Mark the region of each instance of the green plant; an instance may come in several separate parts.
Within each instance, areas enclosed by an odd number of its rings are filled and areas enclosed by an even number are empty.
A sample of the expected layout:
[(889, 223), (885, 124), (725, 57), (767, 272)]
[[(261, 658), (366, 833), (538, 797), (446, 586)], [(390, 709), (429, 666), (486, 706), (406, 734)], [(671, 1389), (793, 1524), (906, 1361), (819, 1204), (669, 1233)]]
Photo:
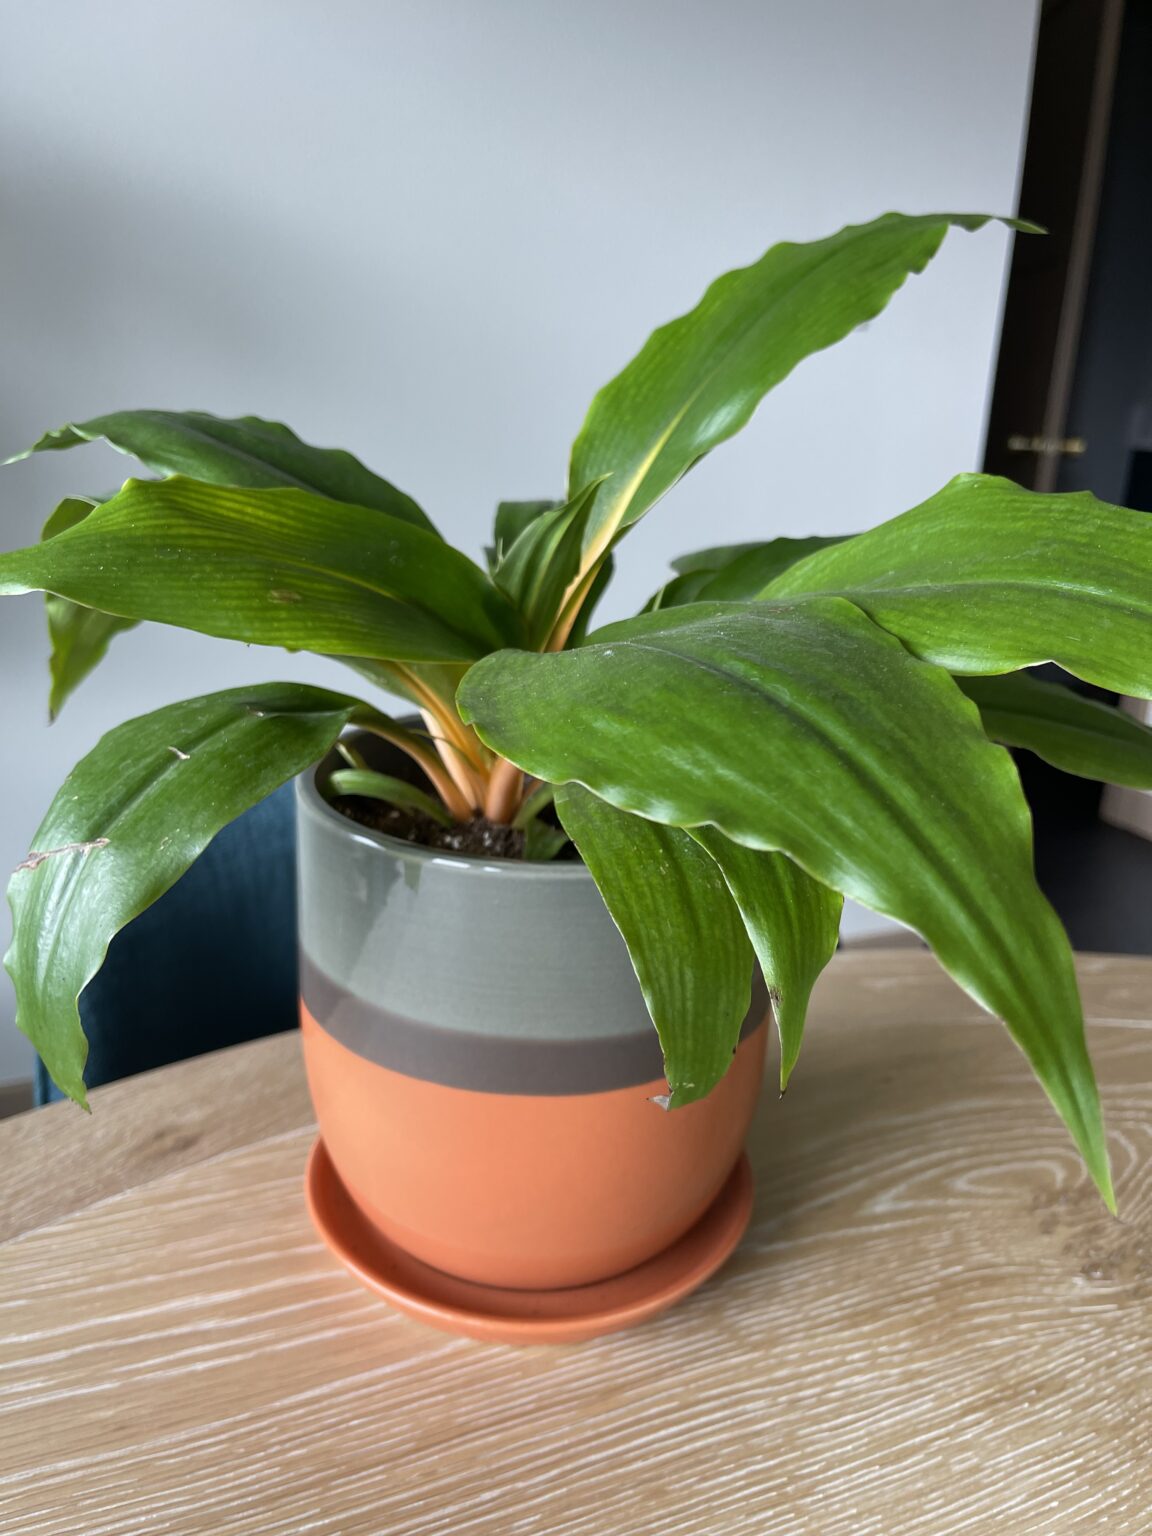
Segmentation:
[[(710, 548), (683, 559), (641, 615), (587, 634), (621, 537), (698, 459), (745, 424), (762, 397), (801, 361), (879, 313), (909, 274), (922, 271), (952, 225), (975, 231), (984, 216), (887, 216), (810, 244), (779, 244), (753, 265), (718, 279), (691, 313), (661, 328), (596, 398), (573, 447), (567, 500), (501, 504), (485, 571), (446, 544), (414, 501), (343, 452), (311, 448), (277, 423), (160, 411), (125, 411), (48, 433), (32, 453), (104, 439), (161, 478), (129, 481), (110, 499), (72, 498), (55, 511), (39, 545), (0, 557), (0, 592), (48, 591), (54, 710), (99, 660), (113, 635), (142, 619), (343, 659), (371, 683), (416, 705), (427, 729), (415, 731), (356, 698), (296, 684), (237, 689), (173, 705), (112, 730), (64, 783), (10, 889), (16, 936), (8, 959), (24, 1027), (63, 1090), (82, 1102), (85, 1045), (75, 1003), (117, 930), (170, 886), (225, 822), (324, 753), (350, 724), (384, 736), (416, 759), (448, 815), (530, 825), (549, 796), (625, 937), (663, 1045), (673, 1106), (706, 1094), (730, 1062), (757, 959), (770, 985), (782, 1046), (782, 1082), (795, 1064), (811, 985), (833, 951), (844, 893), (920, 932), (969, 994), (1006, 1023), (1071, 1132), (1100, 1190), (1111, 1200), (1107, 1158), (1068, 941), (1033, 879), (1030, 820), (1006, 743), (1027, 747), (1070, 771), (1152, 786), (1152, 731), (1020, 671), (1043, 660), (1122, 693), (1151, 696), (1152, 520), (1085, 495), (1034, 496), (1003, 480), (964, 474), (922, 505), (863, 535)], [(404, 795), (350, 756), (342, 785)], [(549, 827), (535, 847), (549, 857), (564, 835)]]

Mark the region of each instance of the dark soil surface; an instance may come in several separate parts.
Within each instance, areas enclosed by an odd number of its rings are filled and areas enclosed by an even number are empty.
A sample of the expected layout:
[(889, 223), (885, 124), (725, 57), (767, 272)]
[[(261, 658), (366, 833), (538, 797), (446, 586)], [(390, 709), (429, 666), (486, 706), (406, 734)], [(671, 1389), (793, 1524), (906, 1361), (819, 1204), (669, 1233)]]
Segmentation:
[(330, 802), (333, 808), (360, 824), (399, 839), (430, 848), (467, 856), (517, 860), (523, 857), (524, 833), (507, 825), (494, 823), (479, 815), (467, 822), (446, 827), (418, 811), (390, 805), (382, 801), (356, 796), (337, 796)]

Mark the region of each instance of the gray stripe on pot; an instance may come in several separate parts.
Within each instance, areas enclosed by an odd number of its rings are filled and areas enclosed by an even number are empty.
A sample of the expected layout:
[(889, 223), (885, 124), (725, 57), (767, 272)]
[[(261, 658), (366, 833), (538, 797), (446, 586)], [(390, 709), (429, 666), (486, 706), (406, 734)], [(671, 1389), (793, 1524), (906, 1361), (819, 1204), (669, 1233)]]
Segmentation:
[[(637, 1035), (650, 1029), (647, 1009), (625, 945), (587, 869), (578, 862), (529, 863), (449, 856), (366, 829), (331, 808), (318, 789), (314, 772), (298, 780), (299, 941), (302, 949), (325, 974), (368, 1004), (445, 1029), (544, 1040)], [(401, 777), (412, 770), (407, 759), (382, 743), (361, 737), (355, 743), (375, 767)], [(318, 770), (320, 778), (340, 760), (331, 755)]]
[[(663, 1078), (662, 1057), (655, 1029), (646, 1017), (644, 1027), (632, 1033), (550, 1039), (510, 1034), (484, 1033), (417, 1021), (375, 1005), (339, 986), (302, 953), (300, 959), (301, 997), (310, 1014), (323, 1029), (347, 1049), (390, 1070), (421, 1080), (470, 1091), (545, 1096), (596, 1093), (654, 1082)], [(740, 1032), (743, 1040), (764, 1022), (768, 1008), (768, 993), (758, 973), (754, 977), (752, 1006)]]

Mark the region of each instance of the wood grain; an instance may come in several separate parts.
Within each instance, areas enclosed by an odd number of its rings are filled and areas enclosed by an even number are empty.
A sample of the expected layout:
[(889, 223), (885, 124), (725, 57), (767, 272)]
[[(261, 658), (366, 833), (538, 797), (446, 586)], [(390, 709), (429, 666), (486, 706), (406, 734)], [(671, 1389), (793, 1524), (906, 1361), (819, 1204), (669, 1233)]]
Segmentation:
[(0, 1243), (36, 1226), (48, 1225), (109, 1196), (135, 1188), (175, 1170), (284, 1131), (314, 1124), (295, 1037), (278, 1036), (251, 1042), (182, 1063), (178, 1069), (158, 1069), (92, 1091), (90, 1116), (71, 1103), (58, 1103), (0, 1122)]
[[(766, 1094), (753, 1139), (759, 1202), (748, 1238), (721, 1276), (674, 1312), (631, 1333), (567, 1349), (520, 1350), (453, 1339), (408, 1322), (359, 1289), (312, 1238), (299, 1189), (309, 1130), (260, 1131), (217, 1145), (220, 1093), (200, 1081), (204, 1142), (216, 1152), (166, 1172), (144, 1160), (142, 1182), (76, 1211), (0, 1246), (0, 1531), (30, 1536), (239, 1536), (424, 1536), (448, 1531), (466, 1536), (985, 1536), (1146, 1536), (1152, 1514), (1152, 961), (1087, 958), (1080, 967), (1111, 1133), (1123, 1220), (1112, 1221), (1091, 1192), (1065, 1136), (1010, 1043), (920, 952), (841, 955), (821, 984), (802, 1062), (785, 1101)], [(115, 1116), (146, 1135), (157, 1083), (176, 1084), (184, 1066), (115, 1100)], [(23, 1189), (38, 1144), (31, 1126), (27, 1154), (10, 1140), (0, 1185)], [(293, 1075), (295, 1043), (284, 1038), (259, 1048)]]

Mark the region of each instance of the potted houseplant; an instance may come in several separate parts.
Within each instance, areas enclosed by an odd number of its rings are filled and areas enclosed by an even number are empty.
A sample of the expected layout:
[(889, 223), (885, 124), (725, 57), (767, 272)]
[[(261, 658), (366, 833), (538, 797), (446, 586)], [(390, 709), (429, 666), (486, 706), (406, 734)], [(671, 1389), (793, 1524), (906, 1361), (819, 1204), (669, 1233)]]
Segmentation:
[(65, 781), (10, 887), (19, 1020), (64, 1092), (83, 1103), (85, 1046), (76, 1003), (116, 931), (173, 884), (223, 825), (290, 777), (300, 774), (302, 977), (305, 1048), (333, 1190), (398, 1251), (477, 1285), (543, 1291), (588, 1285), (668, 1253), (724, 1208), (681, 1272), (682, 1289), (732, 1244), (745, 1198), (732, 1174), (760, 1079), (767, 987), (780, 1038), (782, 1085), (796, 1062), (810, 987), (833, 951), (844, 894), (917, 930), (957, 981), (1010, 1029), (1111, 1204), (1108, 1161), (1068, 941), (1033, 879), (1030, 821), (1007, 744), (1028, 748), (1066, 770), (1127, 784), (1152, 785), (1152, 731), (1024, 671), (1042, 660), (1117, 692), (1152, 697), (1152, 522), (1080, 494), (1037, 496), (1001, 479), (963, 474), (925, 502), (867, 533), (709, 548), (682, 559), (640, 616), (593, 631), (590, 620), (625, 532), (803, 359), (878, 314), (909, 274), (922, 271), (952, 225), (975, 231), (984, 216), (891, 214), (809, 244), (784, 244), (716, 282), (693, 311), (659, 330), (596, 398), (573, 447), (566, 500), (501, 504), (484, 570), (445, 543), (420, 506), (346, 453), (310, 447), (278, 423), (163, 411), (124, 411), (49, 432), (30, 453), (106, 439), (159, 478), (131, 479), (111, 498), (71, 497), (52, 514), (39, 545), (0, 556), (0, 591), (49, 593), (55, 704), (93, 667), (116, 632), (144, 619), (345, 660), (369, 686), (409, 701), (403, 720), (358, 696), (292, 684), (243, 687), (169, 706), (111, 731)]

